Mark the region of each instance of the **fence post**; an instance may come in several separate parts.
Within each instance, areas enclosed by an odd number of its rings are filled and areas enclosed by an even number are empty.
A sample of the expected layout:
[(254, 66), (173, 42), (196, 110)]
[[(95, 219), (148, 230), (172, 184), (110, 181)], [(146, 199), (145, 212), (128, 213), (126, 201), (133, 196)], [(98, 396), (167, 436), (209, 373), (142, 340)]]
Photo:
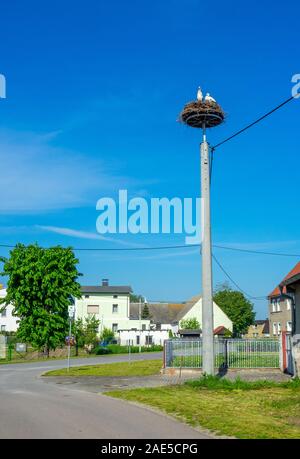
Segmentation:
[(163, 367), (165, 370), (166, 366), (166, 344), (167, 340), (164, 340), (163, 349)]
[(224, 366), (227, 370), (228, 366), (228, 341), (226, 338), (224, 343), (225, 345), (224, 360)]
[(282, 366), (281, 370), (284, 372), (286, 371), (287, 367), (287, 356), (286, 339), (286, 333), (284, 330), (281, 335), (282, 344), (281, 348), (282, 352), (282, 357), (281, 362), (282, 360)]

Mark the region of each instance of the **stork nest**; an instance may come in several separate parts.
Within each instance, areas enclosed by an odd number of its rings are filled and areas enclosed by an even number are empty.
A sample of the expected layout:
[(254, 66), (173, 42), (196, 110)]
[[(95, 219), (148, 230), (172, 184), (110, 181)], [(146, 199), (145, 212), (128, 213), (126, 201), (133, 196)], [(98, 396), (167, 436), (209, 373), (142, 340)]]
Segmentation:
[(180, 114), (179, 121), (188, 125), (192, 127), (199, 128), (203, 128), (203, 124), (207, 128), (215, 127), (223, 122), (225, 118), (225, 115), (220, 105), (215, 102), (211, 101), (193, 101), (186, 104)]

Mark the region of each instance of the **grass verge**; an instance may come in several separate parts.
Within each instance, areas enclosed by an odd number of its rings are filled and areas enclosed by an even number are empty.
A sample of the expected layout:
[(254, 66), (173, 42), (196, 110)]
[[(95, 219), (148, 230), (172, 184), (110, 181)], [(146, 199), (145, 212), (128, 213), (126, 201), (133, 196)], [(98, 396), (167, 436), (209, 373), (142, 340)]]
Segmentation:
[(300, 438), (300, 381), (279, 383), (268, 381), (261, 381), (247, 382), (238, 380), (233, 382), (224, 379), (212, 378), (202, 378), (197, 381), (192, 381), (180, 386), (169, 386), (108, 392), (104, 394), (125, 400), (142, 403), (158, 409), (194, 427), (200, 427), (207, 428), (218, 434), (232, 436), (243, 439)]
[(90, 376), (104, 376), (108, 377), (129, 376), (146, 376), (158, 374), (162, 366), (162, 360), (140, 360), (142, 361), (123, 362), (85, 366), (71, 367), (69, 372), (65, 369), (53, 370), (43, 374), (43, 376), (69, 376), (73, 377)]

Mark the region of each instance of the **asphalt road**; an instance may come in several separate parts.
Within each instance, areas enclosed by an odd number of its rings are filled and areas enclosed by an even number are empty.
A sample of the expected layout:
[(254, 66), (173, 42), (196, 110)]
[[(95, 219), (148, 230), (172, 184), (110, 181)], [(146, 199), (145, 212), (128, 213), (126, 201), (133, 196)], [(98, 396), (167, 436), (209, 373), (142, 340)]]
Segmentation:
[[(53, 438), (135, 439), (139, 438), (143, 439), (202, 438), (212, 438), (206, 434), (193, 429), (162, 414), (109, 397), (81, 390), (73, 387), (47, 383), (39, 376), (47, 370), (66, 367), (66, 361), (53, 361), (4, 365), (0, 365), (0, 439), (24, 438), (28, 439)], [(120, 355), (71, 360), (71, 366), (116, 362), (128, 360), (128, 355)], [(132, 360), (141, 359), (146, 360), (161, 357), (161, 354), (132, 355)]]

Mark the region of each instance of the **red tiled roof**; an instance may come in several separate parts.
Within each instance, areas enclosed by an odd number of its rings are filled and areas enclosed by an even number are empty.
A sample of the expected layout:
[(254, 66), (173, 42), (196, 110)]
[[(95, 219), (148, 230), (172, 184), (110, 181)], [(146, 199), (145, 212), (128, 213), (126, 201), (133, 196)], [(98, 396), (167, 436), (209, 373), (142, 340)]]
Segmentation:
[[(285, 277), (282, 281), (282, 282), (295, 276), (299, 274), (300, 274), (300, 262), (298, 262), (294, 267)], [(269, 299), (271, 297), (275, 297), (280, 295), (280, 291), (279, 287), (277, 287), (268, 295)], [(283, 293), (286, 293), (287, 291), (285, 285), (283, 288)]]
[(217, 326), (219, 327), (215, 328), (213, 334), (214, 332), (214, 335), (224, 334), (226, 330), (227, 329), (223, 326)]

